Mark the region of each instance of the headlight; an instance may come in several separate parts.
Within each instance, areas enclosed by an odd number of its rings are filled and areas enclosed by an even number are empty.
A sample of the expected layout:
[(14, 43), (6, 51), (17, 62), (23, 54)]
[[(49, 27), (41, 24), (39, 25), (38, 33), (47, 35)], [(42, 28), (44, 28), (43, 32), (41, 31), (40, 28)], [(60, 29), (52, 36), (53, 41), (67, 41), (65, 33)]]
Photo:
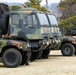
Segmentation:
[(22, 48), (22, 44), (17, 44), (18, 49), (19, 48)]

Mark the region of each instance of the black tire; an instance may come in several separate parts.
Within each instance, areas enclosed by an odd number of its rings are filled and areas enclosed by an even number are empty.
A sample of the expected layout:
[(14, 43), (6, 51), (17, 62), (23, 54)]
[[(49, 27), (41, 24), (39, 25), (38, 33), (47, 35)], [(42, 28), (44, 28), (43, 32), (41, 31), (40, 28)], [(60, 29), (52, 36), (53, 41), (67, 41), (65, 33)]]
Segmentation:
[(42, 56), (43, 50), (39, 50), (39, 52), (38, 59), (42, 59)]
[(63, 55), (64, 56), (72, 56), (75, 52), (75, 47), (73, 45), (69, 43), (67, 43), (63, 44), (63, 46), (61, 48), (61, 52)]
[(22, 60), (20, 65), (24, 65), (27, 61), (27, 52), (24, 52), (22, 55)]
[(13, 68), (19, 66), (22, 60), (22, 56), (20, 52), (16, 49), (12, 48), (9, 48), (11, 49), (7, 49), (6, 52), (5, 50), (2, 56), (2, 60), (4, 65), (7, 67)]
[(39, 51), (35, 52), (34, 53), (32, 49), (31, 53), (31, 57), (30, 61), (32, 62), (36, 60), (37, 59), (39, 55)]
[(9, 19), (9, 15), (7, 14), (2, 14), (2, 16), (0, 18), (0, 28), (2, 32), (2, 34), (6, 34), (8, 30)]
[(43, 59), (48, 59), (50, 51), (50, 49), (45, 49), (44, 51), (43, 49), (42, 58)]

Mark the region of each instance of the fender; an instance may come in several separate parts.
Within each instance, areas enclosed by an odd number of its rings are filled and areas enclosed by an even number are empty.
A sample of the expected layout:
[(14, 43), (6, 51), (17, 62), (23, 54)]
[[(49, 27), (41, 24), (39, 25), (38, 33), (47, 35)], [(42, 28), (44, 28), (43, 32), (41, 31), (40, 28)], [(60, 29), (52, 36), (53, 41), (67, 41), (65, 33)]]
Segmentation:
[(66, 43), (70, 43), (74, 45), (76, 44), (76, 39), (72, 38), (62, 38), (61, 43), (60, 49), (61, 49), (62, 45)]
[[(9, 40), (5, 39), (7, 40), (0, 40), (0, 53), (1, 53), (3, 48), (5, 47), (9, 47), (8, 48), (12, 46), (13, 47), (17, 47), (15, 48), (22, 49), (24, 51), (28, 50), (27, 49), (27, 45), (25, 44), (22, 43), (24, 42), (21, 42), (13, 40)], [(26, 45), (26, 46), (25, 47), (25, 45)]]

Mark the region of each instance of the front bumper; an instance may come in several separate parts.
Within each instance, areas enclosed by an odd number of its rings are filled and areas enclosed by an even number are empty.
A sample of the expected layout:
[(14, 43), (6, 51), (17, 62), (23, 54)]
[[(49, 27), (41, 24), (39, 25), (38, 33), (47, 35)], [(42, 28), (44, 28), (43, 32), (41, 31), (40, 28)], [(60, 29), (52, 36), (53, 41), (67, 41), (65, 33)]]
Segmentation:
[(52, 38), (52, 43), (50, 44), (49, 49), (55, 50), (56, 48), (58, 50), (60, 48), (61, 44), (61, 40), (59, 39), (53, 40)]
[(41, 46), (40, 50), (45, 50), (51, 43), (50, 39), (48, 40), (43, 40), (43, 45)]

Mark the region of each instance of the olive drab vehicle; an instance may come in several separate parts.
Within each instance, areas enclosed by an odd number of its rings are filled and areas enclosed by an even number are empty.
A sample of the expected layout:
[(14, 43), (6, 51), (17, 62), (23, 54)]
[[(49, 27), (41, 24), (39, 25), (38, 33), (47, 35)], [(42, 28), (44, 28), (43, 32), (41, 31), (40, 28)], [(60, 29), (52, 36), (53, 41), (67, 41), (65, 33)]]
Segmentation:
[[(36, 9), (30, 8), (24, 8), (26, 9), (21, 9), (18, 11), (12, 11), (10, 14), (10, 19), (9, 17), (10, 24), (10, 28), (9, 26), (10, 30), (10, 34), (9, 32), (11, 38), (15, 39), (15, 38), (19, 40), (21, 40), (25, 38), (27, 38), (30, 43), (31, 43), (32, 51), (31, 61), (35, 60), (35, 59), (43, 57), (41, 58), (48, 58), (48, 57), (50, 50), (46, 50), (46, 49), (49, 45), (50, 44), (49, 40), (50, 32), (49, 24), (46, 16), (43, 12), (37, 11)], [(24, 40), (28, 41), (26, 39)]]
[(16, 40), (14, 40), (9, 37), (9, 33), (7, 32), (11, 32), (9, 30), (9, 25), (10, 27), (9, 22), (9, 9), (7, 5), (2, 3), (0, 3), (0, 57), (2, 57), (3, 64), (7, 67), (12, 67), (10, 68), (14, 67), (18, 67), (17, 66), (26, 64), (27, 65), (28, 64), (31, 57), (31, 55), (30, 44), (27, 42)]
[(49, 41), (50, 31), (49, 24), (47, 18), (44, 13), (36, 10), (37, 9), (27, 8), (29, 9), (25, 8), (27, 9), (21, 9), (18, 11), (11, 11), (10, 13), (8, 12), (3, 14), (1, 19), (5, 21), (3, 22), (2, 20), (1, 22), (1, 26), (0, 28), (2, 29), (2, 33), (3, 33), (7, 34), (6, 33), (8, 34), (3, 36), (6, 38), (7, 38), (15, 40), (19, 40), (23, 41), (28, 42), (31, 44), (31, 51), (32, 49), (31, 53), (32, 51), (31, 56), (31, 61), (35, 60), (35, 59), (43, 57), (41, 58), (48, 58), (49, 52), (50, 52), (49, 48), (47, 51), (47, 47), (48, 47), (50, 43)]
[(60, 32), (57, 20), (55, 16), (51, 14), (47, 14), (46, 12), (45, 16), (46, 15), (49, 22), (50, 28), (50, 39), (52, 40), (52, 44), (50, 45), (50, 49), (57, 49), (55, 50), (59, 49), (59, 48), (61, 44), (61, 39)]
[[(52, 41), (51, 46), (50, 44), (49, 48), (55, 50), (60, 50), (61, 48), (61, 53), (65, 56), (72, 56), (74, 53), (76, 56), (76, 38), (74, 37), (69, 36), (71, 37), (62, 37), (60, 34), (59, 27), (56, 19), (54, 15), (50, 14), (46, 14), (48, 13), (44, 14), (47, 16), (49, 22), (50, 28), (50, 38)], [(73, 31), (73, 36), (74, 34), (74, 29)], [(71, 31), (71, 33), (72, 33), (72, 32)]]

